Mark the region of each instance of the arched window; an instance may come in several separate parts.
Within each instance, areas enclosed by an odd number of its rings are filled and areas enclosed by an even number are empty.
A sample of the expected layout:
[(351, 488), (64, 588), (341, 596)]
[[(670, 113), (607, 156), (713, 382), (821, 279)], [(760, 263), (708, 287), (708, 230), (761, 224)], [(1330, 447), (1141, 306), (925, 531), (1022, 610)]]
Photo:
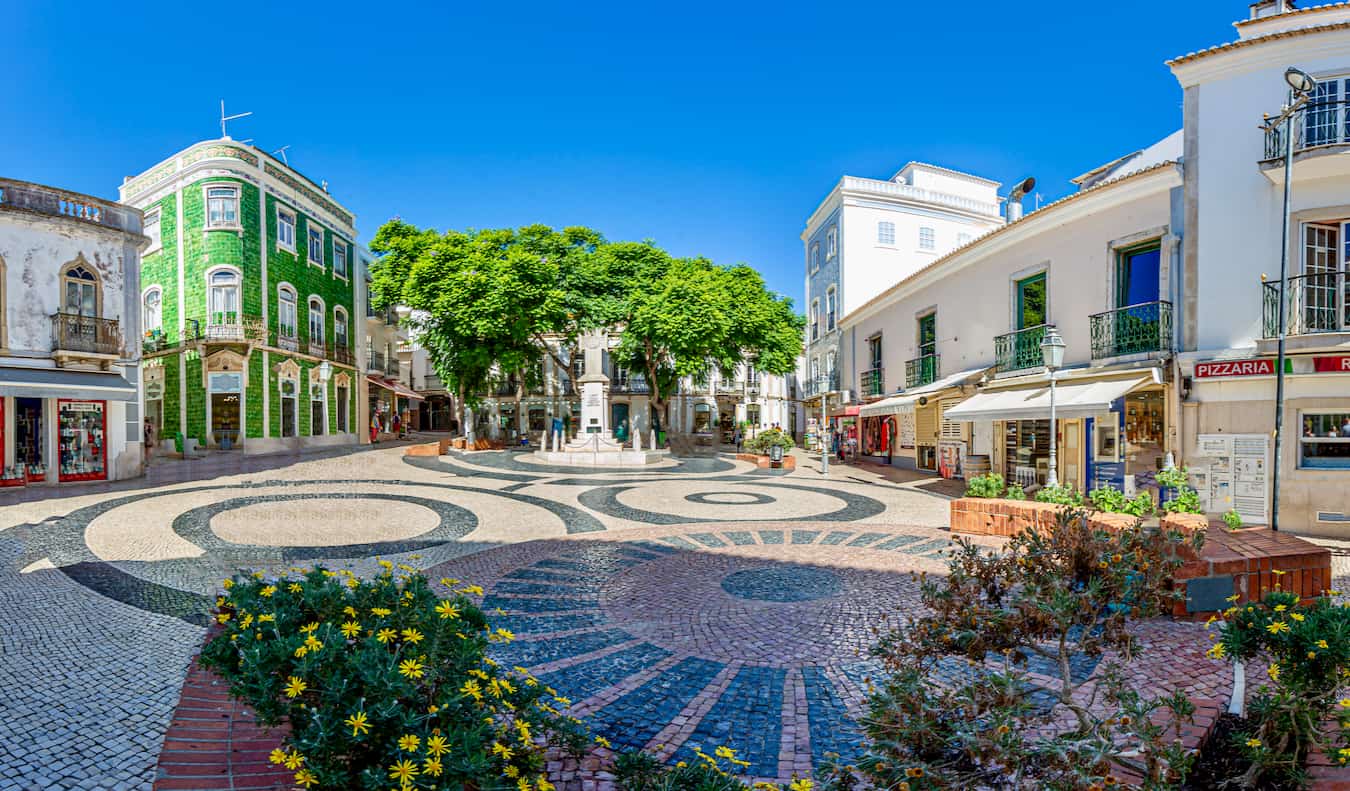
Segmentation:
[(309, 308), (308, 317), (309, 339), (311, 344), (324, 342), (324, 309), (322, 301), (317, 297), (311, 297), (308, 304)]
[(63, 273), (63, 286), (65, 293), (63, 304), (63, 312), (82, 316), (95, 317), (99, 316), (98, 279), (92, 270), (86, 267), (81, 257), (78, 262), (69, 266)]
[(208, 300), (209, 324), (217, 326), (228, 325), (238, 325), (240, 321), (239, 311), (240, 297), (240, 278), (238, 272), (230, 269), (218, 269), (208, 273)]
[(297, 296), (294, 290), (288, 286), (281, 285), (278, 292), (278, 328), (280, 336), (287, 338), (297, 338)]
[(162, 292), (159, 286), (154, 286), (146, 290), (143, 296), (142, 317), (143, 331), (148, 333), (160, 330), (162, 325)]
[(346, 310), (340, 306), (334, 307), (334, 345), (339, 348), (346, 349), (348, 346), (348, 318)]

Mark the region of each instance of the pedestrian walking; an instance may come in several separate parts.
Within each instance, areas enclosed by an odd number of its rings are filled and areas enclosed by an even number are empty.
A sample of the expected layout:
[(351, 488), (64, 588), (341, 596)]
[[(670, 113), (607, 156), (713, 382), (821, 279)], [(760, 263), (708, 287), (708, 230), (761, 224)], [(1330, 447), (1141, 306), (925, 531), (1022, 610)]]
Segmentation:
[(738, 453), (742, 452), (743, 440), (743, 429), (738, 425), (735, 430), (734, 439), (735, 446)]

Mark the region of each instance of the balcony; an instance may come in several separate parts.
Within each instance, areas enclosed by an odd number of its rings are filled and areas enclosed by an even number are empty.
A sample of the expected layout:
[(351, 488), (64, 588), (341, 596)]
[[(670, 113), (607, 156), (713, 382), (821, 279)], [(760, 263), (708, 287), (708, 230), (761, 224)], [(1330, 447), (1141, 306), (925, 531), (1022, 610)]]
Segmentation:
[(342, 342), (331, 347), (331, 352), (329, 358), (334, 362), (346, 365), (354, 365), (354, 354), (346, 342)]
[(610, 388), (612, 394), (645, 395), (649, 394), (650, 390), (644, 376), (637, 374), (627, 374), (627, 375), (613, 379)]
[(995, 355), (997, 368), (1001, 372), (1007, 372), (1038, 368), (1044, 366), (1040, 344), (1049, 325), (1041, 324), (1001, 335), (995, 337)]
[(881, 196), (938, 205), (965, 212), (992, 217), (999, 217), (999, 208), (996, 204), (947, 193), (933, 191), (892, 181), (885, 181), (849, 176), (844, 176), (840, 184), (840, 189), (845, 192), (859, 193), (868, 196)]
[(715, 391), (717, 395), (726, 396), (737, 396), (741, 394), (743, 390), (743, 384), (735, 380), (717, 380)]
[[(1350, 151), (1350, 98), (1337, 100), (1313, 100), (1293, 115), (1291, 126), (1294, 180), (1350, 175), (1350, 166), (1345, 157), (1326, 156)], [(1275, 183), (1282, 184), (1284, 176), (1283, 165), (1286, 142), (1286, 130), (1283, 125), (1265, 131), (1264, 157), (1260, 164), (1263, 172)]]
[(1166, 301), (1153, 301), (1124, 307), (1090, 316), (1091, 354), (1093, 361), (1129, 355), (1170, 353), (1173, 335), (1172, 304)]
[(279, 331), (272, 334), (272, 345), (278, 348), (294, 352), (300, 351), (300, 341), (295, 328), (283, 328)]
[(439, 376), (432, 374), (426, 374), (424, 377), (422, 390), (426, 392), (445, 391), (446, 388), (444, 383)]
[(368, 353), (367, 368), (368, 372), (380, 374), (384, 373), (386, 366), (386, 359), (383, 353), (376, 351), (372, 351)]
[(263, 343), (268, 336), (264, 322), (260, 317), (247, 315), (232, 311), (219, 311), (210, 313), (203, 337), (207, 343)]
[(803, 397), (811, 398), (820, 395), (824, 392), (836, 392), (840, 390), (840, 379), (837, 371), (833, 371), (822, 379), (818, 377), (805, 382), (802, 388), (803, 393)]
[[(1345, 272), (1328, 272), (1287, 278), (1286, 298), (1285, 335), (1290, 336), (1323, 336), (1340, 333), (1350, 333), (1350, 276)], [(1267, 339), (1277, 338), (1279, 325), (1279, 281), (1263, 282), (1263, 336)], [(1337, 346), (1350, 342), (1350, 337), (1334, 336), (1329, 338), (1304, 338), (1305, 343), (1297, 344), (1311, 348), (1322, 345)]]
[(27, 182), (9, 179), (0, 179), (0, 209), (16, 209), (59, 217), (138, 235), (142, 233), (142, 216), (140, 211), (116, 203), (85, 195)]
[(123, 342), (120, 325), (117, 320), (61, 313), (52, 315), (52, 353), (58, 359), (88, 357), (105, 360), (120, 357)]
[(174, 328), (152, 330), (146, 333), (142, 343), (143, 354), (152, 356), (176, 350), (202, 340), (202, 335), (199, 321), (195, 319), (187, 319), (181, 332)]
[(906, 388), (917, 387), (931, 383), (937, 379), (940, 366), (940, 355), (933, 354), (919, 357), (906, 362)]
[(885, 396), (884, 377), (884, 368), (877, 367), (861, 372), (860, 377), (860, 393), (863, 398)]
[(327, 348), (325, 342), (321, 339), (316, 340), (310, 339), (306, 346), (306, 353), (310, 356), (321, 359), (325, 359), (327, 355)]

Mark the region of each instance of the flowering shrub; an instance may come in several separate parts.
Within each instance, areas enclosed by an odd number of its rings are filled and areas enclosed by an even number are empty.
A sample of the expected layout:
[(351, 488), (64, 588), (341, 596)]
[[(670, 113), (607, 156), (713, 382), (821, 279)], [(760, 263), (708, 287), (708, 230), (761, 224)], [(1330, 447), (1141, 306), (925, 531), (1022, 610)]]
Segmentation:
[[(1270, 683), (1264, 683), (1255, 689), (1249, 707), (1249, 729), (1239, 738), (1240, 746), (1252, 763), (1240, 782), (1246, 788), (1280, 783), (1299, 783), (1310, 750), (1320, 748), (1340, 764), (1350, 763), (1350, 698), (1336, 700), (1350, 677), (1350, 604), (1338, 605), (1325, 595), (1304, 606), (1298, 594), (1277, 588), (1259, 601), (1240, 606), (1235, 604), (1208, 623), (1223, 622), (1208, 653), (1214, 659), (1248, 660), (1258, 657), (1267, 658)], [(1324, 720), (1334, 717), (1337, 721), (1336, 735), (1330, 739), (1322, 730)]]
[(808, 779), (794, 779), (789, 783), (781, 785), (763, 782), (748, 785), (735, 776), (737, 771), (749, 766), (748, 762), (738, 759), (734, 750), (719, 746), (711, 756), (695, 747), (694, 752), (699, 760), (693, 763), (680, 762), (673, 766), (667, 766), (656, 757), (646, 752), (630, 752), (619, 755), (615, 760), (614, 769), (615, 782), (620, 791), (850, 791), (853, 785), (851, 780), (832, 782), (824, 786), (818, 786)]
[(748, 452), (767, 456), (773, 446), (783, 447), (784, 452), (791, 450), (795, 445), (790, 435), (782, 430), (771, 428), (759, 431), (756, 435), (745, 440), (742, 447)]
[(293, 770), (297, 786), (352, 789), (526, 789), (548, 791), (554, 787), (544, 775), (546, 749), (552, 745), (579, 754), (587, 738), (578, 722), (560, 717), (553, 706), (567, 704), (521, 668), (503, 669), (485, 655), (489, 643), (513, 639), (505, 629), (491, 630), (484, 614), (467, 596), (483, 594), (476, 586), (459, 586), (455, 598), (440, 600), (422, 575), (403, 565), (398, 575), (386, 560), (383, 573), (368, 581), (328, 569), (292, 570), (294, 575), (269, 580), (260, 573), (225, 580), (225, 593), (217, 600), (216, 619), (222, 630), (203, 647), (200, 663), (228, 680), (231, 695), (253, 706), (262, 725), (291, 724), (285, 750), (273, 751), (272, 761)]
[[(1118, 664), (1108, 662), (1093, 680), (1074, 675), (1074, 656), (1113, 652), (1127, 660), (1139, 649), (1126, 627), (1130, 620), (1167, 612), (1178, 596), (1166, 583), (1183, 561), (1179, 551), (1188, 538), (1179, 532), (1141, 524), (1117, 532), (1092, 528), (1082, 511), (1065, 508), (1050, 530), (1030, 529), (1010, 539), (1004, 552), (993, 554), (961, 538), (947, 576), (920, 584), (924, 611), (883, 637), (874, 652), (888, 670), (873, 688), (864, 724), (869, 746), (857, 769), (876, 788), (915, 790), (936, 788), (1099, 789), (1125, 786), (1123, 769), (1143, 778), (1143, 787), (1158, 788), (1182, 781), (1191, 760), (1175, 737), (1194, 709), (1182, 693), (1148, 700), (1129, 687)], [(1056, 679), (1058, 687), (1040, 691), (1029, 684), (1024, 666), (1033, 659)], [(1035, 706), (1038, 701), (1058, 707), (1073, 720), (1050, 734), (1051, 710)], [(1204, 537), (1199, 534), (1189, 539), (1197, 548)], [(1170, 710), (1171, 728), (1161, 715)]]
[(1038, 490), (1035, 496), (1035, 501), (1055, 504), (1073, 506), (1080, 506), (1084, 503), (1082, 495), (1071, 487), (1059, 485), (1047, 485)]

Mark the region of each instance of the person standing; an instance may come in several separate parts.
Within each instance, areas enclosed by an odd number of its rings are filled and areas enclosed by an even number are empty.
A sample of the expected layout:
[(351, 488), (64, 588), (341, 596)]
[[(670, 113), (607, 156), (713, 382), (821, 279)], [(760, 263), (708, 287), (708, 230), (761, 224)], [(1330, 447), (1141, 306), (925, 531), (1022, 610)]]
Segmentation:
[(739, 453), (742, 451), (743, 441), (743, 428), (738, 424), (734, 433), (734, 443), (736, 448), (736, 452)]

